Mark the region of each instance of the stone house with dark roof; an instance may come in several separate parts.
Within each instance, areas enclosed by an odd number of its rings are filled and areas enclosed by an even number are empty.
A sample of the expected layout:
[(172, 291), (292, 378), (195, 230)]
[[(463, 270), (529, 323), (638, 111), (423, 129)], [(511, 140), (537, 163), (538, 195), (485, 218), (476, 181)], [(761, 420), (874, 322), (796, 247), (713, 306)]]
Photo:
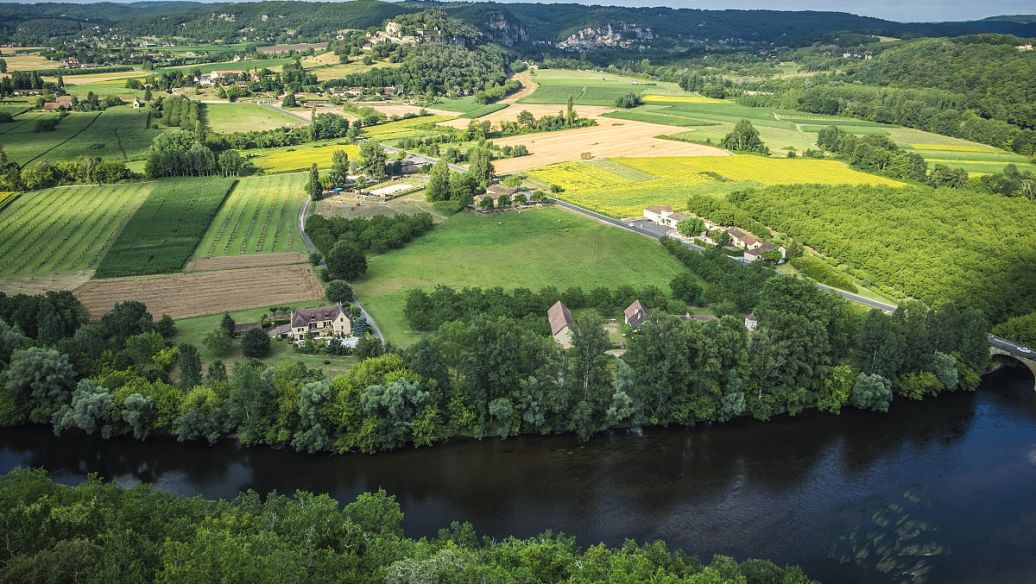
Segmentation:
[(635, 329), (647, 319), (648, 313), (646, 308), (638, 298), (624, 310), (624, 317), (625, 323), (631, 328)]
[(572, 328), (573, 320), (572, 315), (568, 307), (559, 300), (549, 308), (547, 313), (552, 335), (558, 344), (564, 349), (568, 349), (572, 348)]
[(307, 334), (312, 334), (314, 338), (323, 339), (338, 337), (348, 337), (351, 333), (351, 319), (340, 303), (331, 306), (299, 309), (292, 312), (291, 319), (291, 338), (297, 341), (305, 340)]

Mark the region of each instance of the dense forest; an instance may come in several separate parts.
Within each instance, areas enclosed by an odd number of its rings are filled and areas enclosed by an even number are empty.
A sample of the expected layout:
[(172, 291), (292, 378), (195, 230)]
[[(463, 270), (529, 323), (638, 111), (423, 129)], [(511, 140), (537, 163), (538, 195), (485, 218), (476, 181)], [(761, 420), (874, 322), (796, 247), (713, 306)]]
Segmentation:
[(230, 502), (168, 495), (146, 486), (126, 490), (94, 478), (74, 487), (57, 484), (42, 471), (15, 470), (0, 478), (0, 526), (6, 544), (0, 552), (0, 582), (209, 582), (275, 584), (287, 582), (415, 584), (477, 582), (510, 583), (539, 582), (635, 582), (662, 581), (674, 584), (813, 584), (798, 567), (781, 568), (766, 560), (737, 561), (722, 555), (705, 562), (657, 542), (640, 545), (631, 541), (613, 549), (601, 544), (582, 549), (573, 538), (548, 532), (529, 539), (480, 537), (469, 523), (454, 522), (431, 538), (407, 538), (402, 529), (403, 514), (395, 497), (380, 491), (362, 494), (342, 508), (331, 496), (298, 491), (291, 495), (242, 493)]
[[(463, 3), (438, 4), (453, 18), (459, 18), (480, 30), (488, 41), (532, 48), (537, 41), (557, 41), (583, 27), (622, 23), (651, 28), (665, 50), (672, 49), (674, 41), (717, 42), (721, 39), (734, 42), (804, 46), (826, 34), (847, 31), (894, 36), (926, 35), (933, 36), (992, 32), (1036, 37), (1036, 23), (1002, 20), (943, 23), (900, 23), (836, 12), (748, 10), (710, 10), (569, 5)], [(424, 2), (388, 3), (369, 0), (339, 3), (291, 2), (236, 3), (154, 2), (79, 4), (0, 4), (0, 38), (33, 45), (56, 38), (68, 38), (98, 25), (133, 35), (177, 36), (206, 41), (287, 41), (332, 40), (341, 29), (361, 29), (382, 25), (384, 21), (401, 14), (425, 11), (429, 5)]]

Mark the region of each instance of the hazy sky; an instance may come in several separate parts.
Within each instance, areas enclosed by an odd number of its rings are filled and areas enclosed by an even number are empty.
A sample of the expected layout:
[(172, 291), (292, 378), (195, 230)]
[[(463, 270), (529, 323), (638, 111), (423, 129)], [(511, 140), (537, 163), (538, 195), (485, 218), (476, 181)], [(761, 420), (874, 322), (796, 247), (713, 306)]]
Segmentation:
[[(1036, 14), (1036, 0), (898, 0), (782, 0), (778, 1), (758, 0), (602, 0), (585, 1), (578, 0), (580, 4), (595, 4), (637, 6), (667, 6), (676, 8), (727, 9), (764, 9), (838, 11), (904, 22), (975, 20), (990, 16), (1013, 14)], [(554, 1), (550, 0), (502, 0), (507, 2), (518, 1)], [(572, 3), (577, 0), (560, 0)]]

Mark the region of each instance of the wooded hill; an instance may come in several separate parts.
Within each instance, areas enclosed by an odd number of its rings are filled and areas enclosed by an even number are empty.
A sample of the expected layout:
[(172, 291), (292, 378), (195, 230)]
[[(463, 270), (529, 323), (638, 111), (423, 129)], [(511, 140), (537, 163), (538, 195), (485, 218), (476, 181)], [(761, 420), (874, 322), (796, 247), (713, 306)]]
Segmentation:
[(832, 32), (846, 31), (895, 36), (950, 36), (987, 32), (1036, 37), (1036, 24), (1020, 17), (966, 22), (936, 23), (900, 23), (836, 12), (745, 10), (710, 10), (589, 6), (573, 4), (524, 4), (412, 2), (388, 3), (371, 0), (338, 3), (290, 2), (234, 3), (154, 2), (79, 4), (0, 4), (0, 40), (36, 44), (54, 38), (68, 38), (97, 25), (130, 35), (182, 36), (198, 40), (238, 41), (244, 33), (269, 41), (329, 40), (341, 29), (381, 26), (384, 21), (404, 13), (416, 13), (436, 6), (482, 31), (487, 40), (506, 45), (532, 44), (538, 41), (557, 41), (584, 27), (626, 23), (650, 28), (661, 41), (717, 42), (721, 39), (799, 47)]

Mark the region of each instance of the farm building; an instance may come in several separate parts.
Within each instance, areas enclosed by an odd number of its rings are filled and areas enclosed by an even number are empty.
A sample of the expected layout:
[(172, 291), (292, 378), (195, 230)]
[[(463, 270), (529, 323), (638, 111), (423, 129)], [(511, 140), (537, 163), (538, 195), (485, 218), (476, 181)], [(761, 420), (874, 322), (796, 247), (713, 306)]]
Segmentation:
[(55, 100), (44, 103), (43, 109), (47, 111), (62, 110), (70, 110), (72, 106), (72, 98), (69, 96), (56, 97)]
[(548, 320), (550, 324), (552, 334), (557, 343), (564, 349), (570, 349), (572, 346), (572, 329), (573, 319), (570, 310), (559, 299), (548, 311)]
[(624, 310), (624, 316), (625, 324), (632, 328), (636, 328), (646, 320), (648, 316), (648, 312), (646, 308), (639, 299), (637, 299)]
[(786, 251), (784, 247), (779, 247), (771, 243), (765, 242), (756, 247), (745, 251), (744, 258), (746, 262), (753, 262), (763, 258), (764, 254), (774, 251), (779, 251), (780, 255), (780, 260), (783, 261), (786, 256)]
[(304, 340), (307, 334), (312, 334), (314, 338), (323, 339), (338, 337), (346, 337), (350, 335), (352, 330), (350, 318), (339, 302), (335, 305), (303, 309), (299, 309), (292, 312), (291, 321), (291, 335), (294, 340), (299, 341)]

